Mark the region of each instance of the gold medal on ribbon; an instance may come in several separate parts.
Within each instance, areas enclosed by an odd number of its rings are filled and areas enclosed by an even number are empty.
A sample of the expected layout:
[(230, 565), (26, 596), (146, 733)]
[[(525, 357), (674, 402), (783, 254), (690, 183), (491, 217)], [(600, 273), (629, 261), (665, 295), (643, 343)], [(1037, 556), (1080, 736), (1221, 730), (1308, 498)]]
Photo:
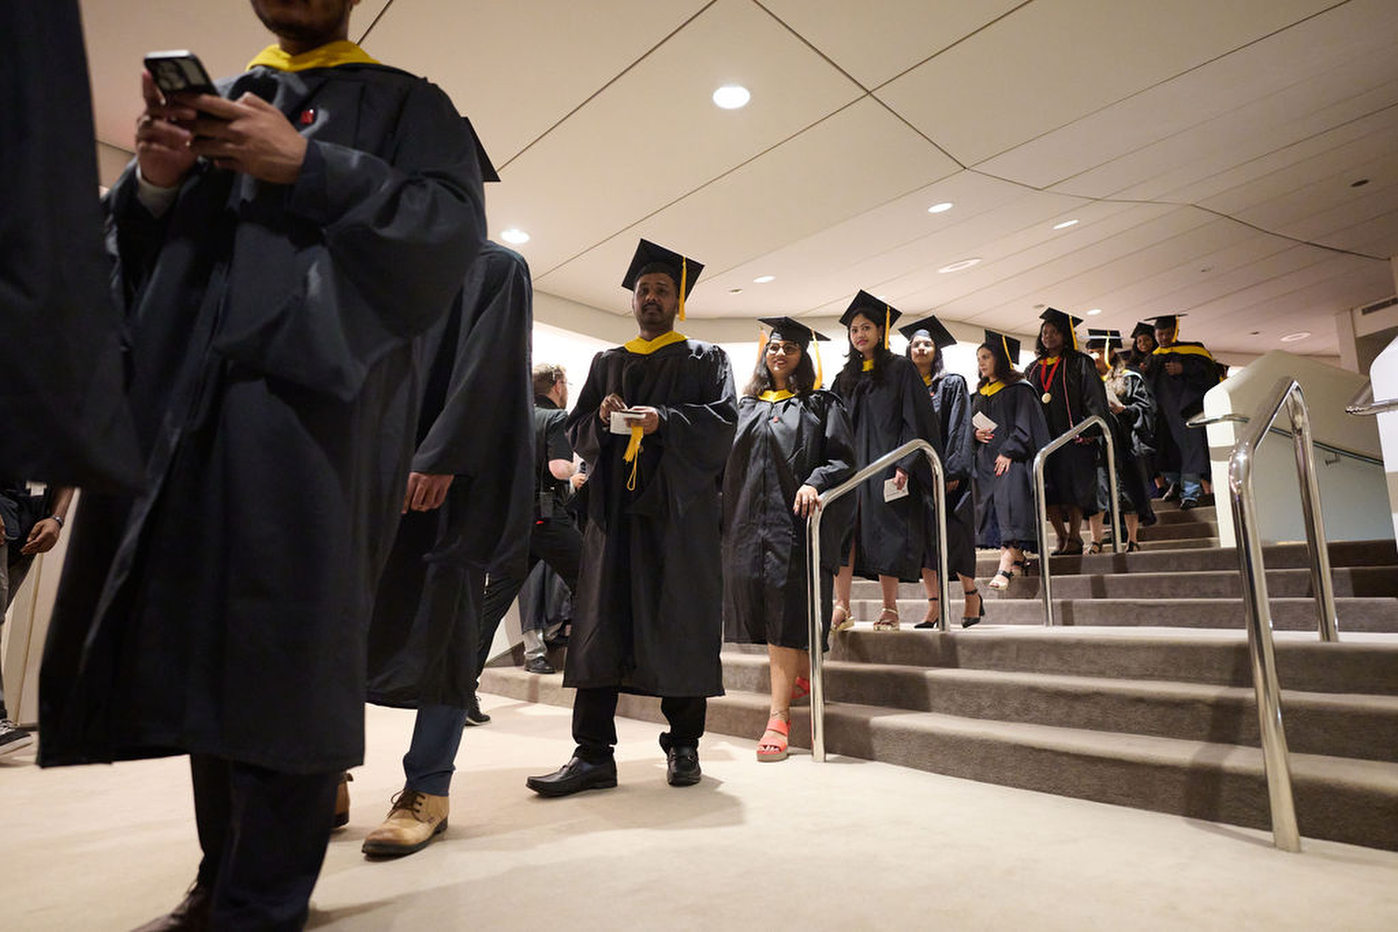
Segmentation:
[(1041, 401), (1046, 405), (1050, 403), (1052, 399), (1052, 394), (1046, 390), (1041, 396)]

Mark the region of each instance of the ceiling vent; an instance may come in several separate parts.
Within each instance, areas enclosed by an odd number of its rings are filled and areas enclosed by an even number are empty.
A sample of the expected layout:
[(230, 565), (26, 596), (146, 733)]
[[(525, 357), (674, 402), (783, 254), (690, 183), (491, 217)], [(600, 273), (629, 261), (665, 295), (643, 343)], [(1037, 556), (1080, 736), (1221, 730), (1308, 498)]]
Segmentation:
[(1398, 304), (1398, 294), (1357, 308), (1359, 315), (1364, 315), (1371, 314)]

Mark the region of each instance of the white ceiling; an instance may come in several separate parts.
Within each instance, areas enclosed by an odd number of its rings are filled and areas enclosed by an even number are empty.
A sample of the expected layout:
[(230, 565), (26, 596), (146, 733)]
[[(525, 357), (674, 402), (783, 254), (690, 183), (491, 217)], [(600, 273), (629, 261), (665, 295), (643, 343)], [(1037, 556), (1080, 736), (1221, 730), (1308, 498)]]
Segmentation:
[[(903, 309), (1017, 332), (1032, 331), (1039, 305), (1104, 310), (1093, 324), (1126, 328), (1149, 314), (1188, 312), (1186, 334), (1225, 352), (1262, 353), (1292, 330), (1314, 332), (1291, 350), (1335, 356), (1334, 313), (1394, 293), (1389, 257), (1398, 254), (1398, 8), (1396, 0), (940, 0), (535, 0), (523, 3), (447, 0), (363, 0), (350, 29), (373, 56), (437, 81), (472, 119), (504, 180), (488, 189), (492, 233), (519, 226), (534, 237), (523, 248), (539, 290), (619, 314), (628, 307), (619, 283), (638, 236), (676, 247), (709, 266), (687, 309), (696, 317), (830, 314), (864, 287)], [(191, 47), (218, 74), (236, 73), (269, 39), (243, 0), (83, 0), (100, 140), (129, 149), (141, 55), (154, 48)], [(724, 83), (742, 83), (753, 92), (748, 108), (722, 112), (708, 98)], [(970, 256), (982, 263), (951, 275), (936, 269)], [(927, 206), (953, 201), (954, 209), (932, 216)]]

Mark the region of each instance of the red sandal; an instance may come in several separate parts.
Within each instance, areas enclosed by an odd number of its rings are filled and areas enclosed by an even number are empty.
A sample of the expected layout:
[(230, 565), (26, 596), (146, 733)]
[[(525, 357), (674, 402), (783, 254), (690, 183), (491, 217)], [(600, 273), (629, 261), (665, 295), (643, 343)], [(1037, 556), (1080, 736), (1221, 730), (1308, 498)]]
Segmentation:
[(798, 702), (809, 696), (810, 692), (810, 682), (807, 677), (797, 676), (794, 681), (791, 697), (793, 703)]
[(757, 761), (762, 762), (773, 762), (786, 760), (788, 756), (788, 750), (789, 722), (776, 715), (772, 715), (767, 722), (766, 731), (780, 734), (780, 741), (765, 741), (760, 738), (756, 753)]

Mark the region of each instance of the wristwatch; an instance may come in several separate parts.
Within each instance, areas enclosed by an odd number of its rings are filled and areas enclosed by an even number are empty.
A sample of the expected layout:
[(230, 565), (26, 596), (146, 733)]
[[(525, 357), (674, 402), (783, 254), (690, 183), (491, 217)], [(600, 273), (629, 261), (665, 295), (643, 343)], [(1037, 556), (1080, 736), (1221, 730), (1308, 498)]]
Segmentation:
[(65, 525), (64, 518), (56, 514), (48, 516), (47, 520), (52, 520), (56, 522), (59, 526), (61, 528)]

